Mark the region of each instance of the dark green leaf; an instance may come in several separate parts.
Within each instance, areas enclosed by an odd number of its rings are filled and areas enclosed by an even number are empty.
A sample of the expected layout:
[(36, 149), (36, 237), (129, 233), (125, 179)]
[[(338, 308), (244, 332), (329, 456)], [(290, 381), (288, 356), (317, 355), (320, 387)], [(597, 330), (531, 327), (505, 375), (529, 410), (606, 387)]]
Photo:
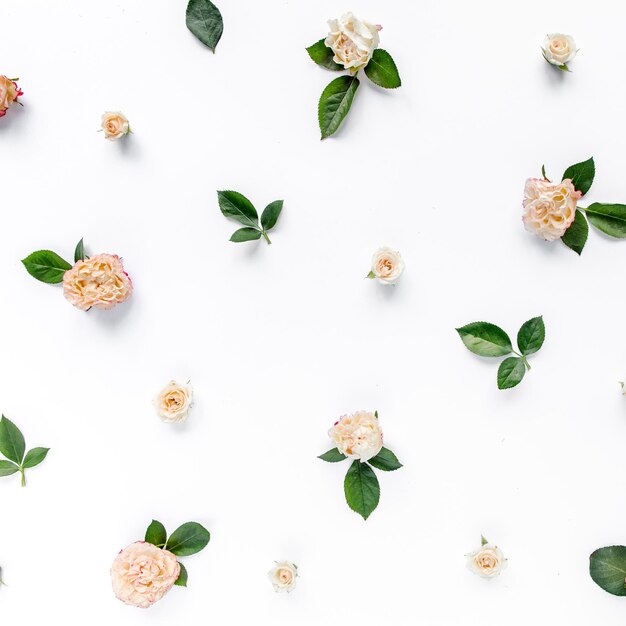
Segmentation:
[(188, 556), (196, 553), (202, 550), (208, 543), (210, 539), (210, 532), (197, 522), (189, 522), (182, 525), (172, 533), (167, 542), (166, 549), (178, 556)]
[(348, 458), (343, 454), (336, 448), (332, 448), (332, 449), (321, 455), (317, 458), (324, 460), (324, 461), (333, 463), (342, 461)]
[(475, 322), (456, 329), (466, 347), (472, 352), (481, 356), (493, 357), (504, 356), (512, 352), (511, 340), (505, 332), (496, 325), (484, 322)]
[(588, 235), (589, 226), (586, 219), (582, 212), (577, 208), (574, 221), (566, 231), (562, 238), (563, 243), (580, 255), (585, 245)]
[(145, 541), (154, 545), (161, 548), (165, 546), (167, 539), (167, 535), (166, 530), (163, 524), (156, 520), (152, 520), (146, 531), (145, 536)]
[(401, 86), (401, 80), (395, 62), (389, 53), (382, 49), (376, 49), (373, 53), (371, 58), (364, 70), (367, 77), (378, 86), (389, 89), (394, 89)]
[(235, 191), (218, 191), (218, 200), (220, 208), (224, 216), (231, 218), (249, 227), (258, 228), (258, 215), (256, 209), (246, 197)]
[(609, 236), (617, 238), (626, 238), (626, 205), (620, 204), (608, 204), (594, 203), (585, 209), (587, 218), (592, 225)]
[(306, 49), (311, 59), (317, 64), (329, 70), (338, 71), (345, 69), (342, 65), (335, 63), (333, 59), (334, 55), (332, 49), (325, 44), (323, 38)]
[(72, 267), (70, 264), (55, 253), (49, 250), (39, 250), (26, 257), (22, 262), (29, 274), (41, 281), (49, 284), (53, 284), (62, 282), (64, 273)]
[(261, 216), (261, 225), (266, 232), (274, 227), (281, 213), (283, 206), (283, 200), (278, 200), (269, 204), (264, 210)]
[(18, 472), (20, 468), (16, 464), (10, 461), (4, 460), (0, 460), (0, 477), (9, 476)]
[(597, 550), (590, 555), (590, 574), (595, 583), (607, 592), (618, 596), (622, 596), (626, 595), (626, 546), (611, 546), (603, 548)]
[(20, 430), (6, 417), (2, 416), (0, 420), (0, 451), (5, 457), (21, 466), (25, 451), (25, 443), (24, 438)]
[(259, 230), (255, 228), (246, 227), (238, 230), (233, 233), (230, 239), (231, 242), (242, 242), (254, 240), (258, 240), (262, 234)]
[(573, 165), (566, 169), (563, 175), (563, 180), (570, 178), (575, 189), (579, 191), (584, 195), (587, 193), (592, 185), (595, 175), (595, 166), (594, 159), (590, 158), (589, 160)]
[(377, 455), (369, 460), (368, 463), (379, 470), (388, 471), (393, 471), (402, 467), (402, 465), (399, 461), (394, 453), (387, 448), (383, 447)]
[(318, 109), (318, 120), (323, 140), (335, 133), (348, 113), (359, 85), (358, 79), (354, 76), (343, 75), (333, 80), (324, 90), (320, 98)]
[(178, 586), (187, 587), (188, 578), (188, 574), (186, 569), (184, 565), (179, 561), (180, 571), (179, 577), (177, 579), (174, 584)]
[(379, 504), (380, 490), (378, 480), (373, 470), (365, 463), (355, 460), (350, 467), (346, 475), (344, 483), (344, 489), (346, 500), (350, 508), (361, 515), (366, 520)]
[(81, 260), (84, 260), (85, 257), (84, 252), (84, 247), (83, 238), (81, 238), (81, 239), (78, 243), (75, 249), (74, 257), (74, 261), (75, 263)]
[(542, 316), (531, 319), (524, 323), (518, 332), (517, 338), (517, 342), (520, 352), (525, 356), (535, 353), (542, 347), (545, 339), (545, 327)]
[(24, 459), (23, 468), (32, 468), (38, 465), (46, 458), (49, 448), (37, 447), (29, 450)]
[(518, 357), (509, 357), (500, 364), (497, 375), (497, 383), (499, 389), (506, 389), (514, 387), (520, 383), (526, 372), (526, 367), (522, 359)]
[(186, 12), (186, 24), (189, 30), (204, 44), (214, 52), (223, 32), (223, 18), (218, 8), (209, 0), (189, 0)]

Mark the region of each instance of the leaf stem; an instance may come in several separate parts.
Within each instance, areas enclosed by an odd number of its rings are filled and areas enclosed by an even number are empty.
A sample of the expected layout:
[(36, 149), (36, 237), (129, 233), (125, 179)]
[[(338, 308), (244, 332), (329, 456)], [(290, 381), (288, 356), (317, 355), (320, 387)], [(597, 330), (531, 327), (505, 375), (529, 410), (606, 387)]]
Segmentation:
[(525, 355), (519, 353), (514, 350), (512, 352), (520, 358), (521, 358), (525, 365), (530, 372), (531, 368), (531, 367)]
[(267, 235), (265, 230), (262, 230), (262, 234), (269, 246), (272, 243)]
[(25, 476), (24, 469), (23, 467), (20, 467), (21, 479), (21, 486), (24, 487), (26, 486)]

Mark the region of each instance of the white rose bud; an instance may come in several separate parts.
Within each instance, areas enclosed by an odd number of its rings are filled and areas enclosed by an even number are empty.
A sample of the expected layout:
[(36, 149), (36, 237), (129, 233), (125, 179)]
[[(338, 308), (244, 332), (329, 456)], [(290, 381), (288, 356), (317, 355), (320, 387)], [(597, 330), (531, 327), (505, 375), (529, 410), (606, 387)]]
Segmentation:
[(558, 33), (547, 35), (543, 42), (542, 49), (543, 55), (546, 61), (562, 70), (569, 71), (567, 64), (574, 59), (578, 51), (574, 40), (571, 36)]
[(296, 579), (298, 575), (296, 565), (288, 561), (283, 561), (279, 562), (276, 562), (276, 566), (268, 572), (268, 577), (276, 592), (289, 592), (296, 587)]
[(175, 381), (171, 381), (160, 392), (153, 402), (157, 410), (159, 416), (164, 422), (173, 423), (181, 422), (185, 421), (192, 403), (192, 388), (188, 385), (181, 385)]
[(381, 27), (358, 19), (350, 12), (341, 16), (341, 18), (328, 21), (330, 31), (325, 40), (325, 45), (331, 48), (334, 53), (333, 61), (353, 73), (355, 73), (366, 66), (370, 59), (373, 52), (379, 45), (379, 37), (378, 32)]
[(340, 452), (349, 458), (367, 461), (377, 455), (383, 447), (383, 434), (376, 414), (365, 411), (358, 411), (354, 414), (342, 416), (329, 431), (329, 436)]
[(388, 247), (381, 247), (374, 253), (371, 263), (371, 270), (367, 277), (372, 279), (376, 279), (383, 284), (390, 285), (394, 285), (398, 280), (402, 274), (405, 268), (404, 262), (400, 253)]
[(508, 562), (501, 550), (496, 546), (489, 544), (483, 537), (481, 543), (481, 548), (467, 555), (467, 566), (470, 571), (484, 578), (492, 578), (498, 576), (507, 566)]
[(105, 112), (102, 116), (101, 129), (104, 133), (105, 138), (111, 141), (115, 141), (125, 136), (131, 131), (128, 119), (120, 112)]

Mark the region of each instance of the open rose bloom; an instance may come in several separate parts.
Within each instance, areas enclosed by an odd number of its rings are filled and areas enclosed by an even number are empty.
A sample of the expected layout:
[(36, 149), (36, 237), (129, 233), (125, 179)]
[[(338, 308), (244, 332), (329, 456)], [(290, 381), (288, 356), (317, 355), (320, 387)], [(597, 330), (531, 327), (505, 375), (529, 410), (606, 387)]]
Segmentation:
[(405, 268), (405, 264), (400, 253), (388, 247), (381, 247), (373, 254), (371, 264), (371, 270), (367, 277), (377, 279), (380, 283), (388, 285), (394, 285), (403, 273)]
[(349, 458), (367, 461), (377, 455), (383, 447), (383, 434), (376, 414), (365, 411), (358, 411), (354, 414), (342, 416), (329, 431), (329, 436), (340, 452)]
[(107, 111), (102, 116), (101, 129), (103, 130), (105, 138), (111, 141), (117, 140), (125, 136), (131, 131), (128, 119), (120, 112), (113, 112)]
[(378, 33), (381, 27), (360, 20), (351, 13), (346, 13), (339, 18), (328, 21), (330, 31), (325, 40), (325, 45), (331, 48), (334, 54), (333, 61), (354, 73), (365, 67), (371, 58), (373, 51), (379, 46), (379, 37)]
[(542, 52), (546, 61), (560, 69), (568, 71), (569, 69), (567, 65), (576, 56), (577, 52), (576, 44), (574, 40), (571, 36), (559, 33), (554, 33), (546, 36), (542, 46)]
[(138, 541), (121, 550), (111, 566), (111, 577), (113, 589), (117, 598), (126, 604), (142, 608), (148, 608), (161, 599), (174, 585), (180, 574), (180, 566), (174, 554), (144, 541)]
[(18, 102), (18, 97), (24, 94), (23, 93), (18, 86), (16, 81), (19, 79), (11, 79), (3, 75), (0, 75), (0, 117), (4, 116), (12, 103)]
[(160, 392), (153, 402), (159, 416), (164, 422), (171, 423), (183, 422), (187, 419), (188, 413), (192, 402), (193, 392), (190, 385), (182, 385), (172, 380)]
[(501, 550), (496, 546), (483, 542), (481, 548), (467, 555), (467, 566), (470, 571), (484, 578), (492, 578), (499, 575), (507, 566), (508, 562)]
[(523, 221), (526, 229), (548, 241), (553, 241), (562, 237), (575, 219), (578, 200), (582, 197), (582, 193), (576, 190), (571, 180), (566, 179), (559, 183), (553, 183), (549, 181), (540, 179), (528, 179), (525, 185), (523, 207)]
[(298, 574), (296, 564), (287, 561), (276, 562), (276, 566), (268, 572), (268, 576), (276, 592), (290, 592), (295, 587)]

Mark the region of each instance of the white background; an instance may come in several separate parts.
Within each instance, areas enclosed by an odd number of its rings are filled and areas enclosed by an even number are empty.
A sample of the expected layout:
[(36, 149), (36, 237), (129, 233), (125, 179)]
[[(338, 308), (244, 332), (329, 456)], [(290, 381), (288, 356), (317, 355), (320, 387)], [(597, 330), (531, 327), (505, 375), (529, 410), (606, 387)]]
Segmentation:
[[(626, 600), (607, 595), (588, 578), (588, 556), (596, 547), (626, 542), (626, 406), (617, 383), (626, 373), (623, 327), (626, 244), (592, 232), (581, 258), (559, 243), (547, 244), (525, 232), (520, 219), (523, 184), (545, 164), (550, 177), (593, 154), (599, 171), (588, 201), (626, 201), (624, 103), (626, 96), (625, 6), (615, 0), (452, 1), (220, 0), (226, 30), (214, 56), (185, 29), (185, 0), (1, 1), (0, 73), (20, 76), (24, 103), (0, 120), (1, 192), (0, 275), (3, 287), (0, 372), (0, 408), (23, 429), (28, 445), (52, 447), (46, 463), (29, 472), (27, 489), (16, 476), (0, 480), (0, 563), (8, 586), (0, 589), (0, 621), (27, 624), (46, 618), (73, 625), (264, 624), (412, 623), (434, 625), (623, 624)], [(336, 136), (320, 143), (316, 115), (318, 96), (334, 75), (314, 65), (303, 49), (326, 34), (326, 20), (349, 10), (383, 26), (380, 46), (392, 52), (403, 78), (402, 89), (386, 93), (363, 81), (349, 117)], [(108, 570), (118, 550), (141, 537), (153, 516), (172, 530), (187, 520), (200, 521), (213, 533), (207, 550), (185, 560), (190, 582), (147, 611), (124, 606), (112, 594)], [(386, 442), (406, 466), (381, 477), (381, 504), (366, 523), (347, 508), (341, 487), (346, 468), (315, 459), (330, 447), (326, 432), (341, 413), (378, 408)], [(80, 312), (65, 301), (59, 288), (34, 281), (19, 263), (31, 251), (48, 247), (68, 258), (82, 235), (89, 253), (120, 253), (136, 287), (131, 301), (112, 311)], [(496, 389), (497, 361), (475, 357), (464, 348), (453, 328), (482, 318), (501, 325), (514, 337), (522, 322), (543, 313), (548, 337), (521, 386), (505, 392)], [(244, 192), (260, 209), (279, 197), (286, 201), (271, 244), (228, 242), (237, 226), (220, 215), (215, 191), (230, 188)], [(150, 400), (169, 379), (191, 380), (197, 400), (187, 424), (172, 427), (158, 421)], [(477, 547), (482, 532), (509, 557), (509, 567), (498, 580), (484, 581), (466, 571), (464, 554)], [(372, 253), (381, 244), (401, 250), (408, 268), (399, 285), (391, 289), (364, 279)], [(568, 76), (547, 66), (538, 49), (547, 31), (572, 33), (581, 49)], [(298, 588), (290, 595), (275, 595), (265, 574), (277, 559), (291, 559), (301, 567)], [(123, 110), (136, 134), (115, 145), (96, 132), (104, 110)]]

